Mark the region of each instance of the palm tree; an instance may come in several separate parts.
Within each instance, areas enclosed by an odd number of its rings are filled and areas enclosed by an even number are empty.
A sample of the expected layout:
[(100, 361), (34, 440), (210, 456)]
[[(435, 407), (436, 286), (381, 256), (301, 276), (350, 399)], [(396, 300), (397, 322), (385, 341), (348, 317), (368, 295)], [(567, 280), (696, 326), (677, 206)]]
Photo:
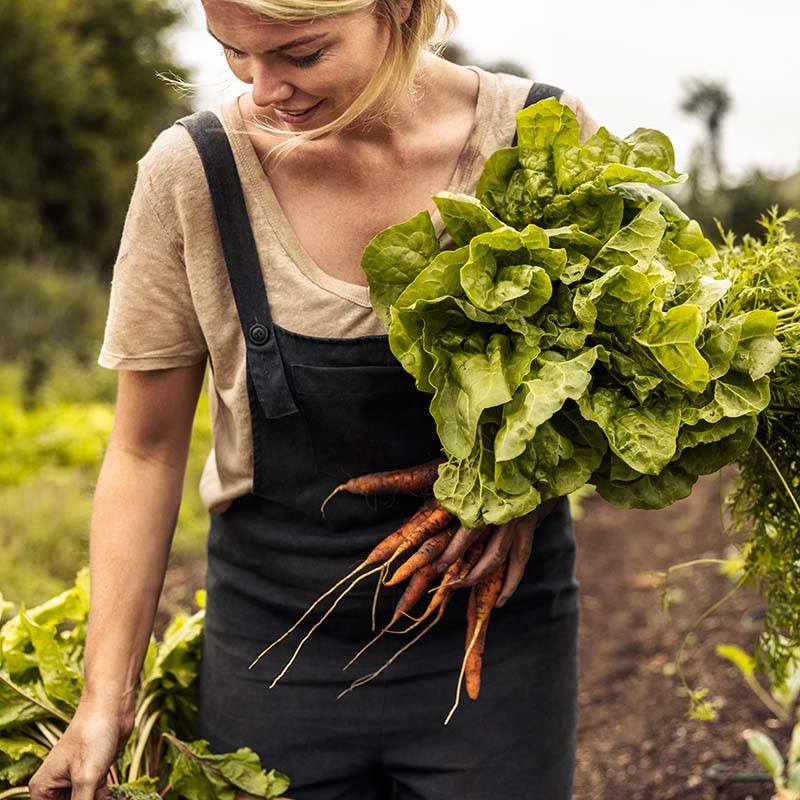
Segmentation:
[(681, 104), (682, 110), (699, 118), (706, 127), (708, 133), (707, 156), (714, 174), (717, 187), (721, 184), (723, 171), (721, 156), (721, 132), (722, 122), (726, 113), (731, 109), (732, 99), (725, 85), (720, 82), (706, 80), (698, 78), (693, 78), (686, 82), (684, 89), (684, 98)]

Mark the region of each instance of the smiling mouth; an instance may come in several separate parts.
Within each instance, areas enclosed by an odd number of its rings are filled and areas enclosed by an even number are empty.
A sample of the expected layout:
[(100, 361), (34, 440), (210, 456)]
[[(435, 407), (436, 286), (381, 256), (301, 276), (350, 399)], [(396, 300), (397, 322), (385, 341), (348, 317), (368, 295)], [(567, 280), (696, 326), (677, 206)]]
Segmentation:
[(299, 110), (295, 110), (285, 109), (273, 106), (276, 112), (283, 115), (294, 117), (301, 117), (316, 109), (320, 105), (322, 101), (319, 101), (311, 107)]

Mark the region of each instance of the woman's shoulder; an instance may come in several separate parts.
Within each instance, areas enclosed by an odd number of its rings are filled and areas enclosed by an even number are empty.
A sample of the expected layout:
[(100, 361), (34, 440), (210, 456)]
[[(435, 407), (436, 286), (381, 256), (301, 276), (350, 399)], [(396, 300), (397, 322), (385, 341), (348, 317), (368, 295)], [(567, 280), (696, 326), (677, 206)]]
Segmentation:
[(510, 111), (514, 112), (520, 110), (525, 103), (532, 86), (540, 88), (542, 97), (550, 96), (557, 96), (560, 102), (572, 110), (579, 122), (582, 142), (596, 132), (599, 126), (589, 111), (583, 99), (556, 82), (533, 81), (529, 78), (525, 78), (511, 73), (498, 72), (492, 73), (497, 83), (499, 113), (506, 115)]
[[(208, 216), (210, 205), (206, 175), (197, 149), (187, 128), (178, 120), (158, 134), (147, 151), (138, 163), (137, 189), (150, 204), (168, 229), (178, 237), (186, 226)], [(213, 110), (220, 118), (222, 110), (218, 108)]]
[(185, 185), (187, 181), (202, 173), (202, 166), (199, 156), (187, 129), (177, 121), (157, 135), (148, 150), (138, 163), (140, 179), (145, 179), (155, 190), (166, 191)]

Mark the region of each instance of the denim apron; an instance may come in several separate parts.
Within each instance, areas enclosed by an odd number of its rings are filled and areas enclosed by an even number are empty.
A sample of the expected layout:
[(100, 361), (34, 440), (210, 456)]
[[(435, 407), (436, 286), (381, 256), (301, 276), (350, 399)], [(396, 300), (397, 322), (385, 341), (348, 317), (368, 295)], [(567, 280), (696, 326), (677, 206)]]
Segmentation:
[[(358, 564), (374, 545), (420, 507), (419, 497), (364, 498), (340, 493), (320, 512), (323, 500), (337, 484), (355, 475), (416, 465), (442, 454), (426, 395), (419, 392), (391, 353), (386, 336), (337, 339), (301, 335), (273, 323), (256, 248), (232, 151), (219, 119), (209, 111), (180, 120), (194, 139), (205, 169), (230, 281), (247, 347), (247, 380), (253, 439), (253, 491), (211, 519), (206, 580), (207, 599), (197, 732), (218, 753), (250, 746), (267, 766), (287, 773), (293, 783), (287, 794), (294, 800), (487, 800), (491, 798), (567, 800), (571, 793), (575, 738), (577, 589), (573, 574), (574, 544), (567, 500), (563, 500), (536, 532), (533, 550), (523, 581), (507, 605), (493, 613), (487, 639), (479, 700), (463, 699), (450, 724), (442, 725), (454, 699), (463, 652), (468, 591), (456, 592), (440, 623), (372, 682), (337, 700), (354, 678), (378, 668), (411, 638), (386, 635), (346, 672), (341, 669), (372, 635), (370, 619), (376, 576), (358, 583), (307, 643), (298, 658), (274, 689), (267, 688), (328, 604), (250, 670), (254, 657), (295, 622), (314, 600)], [(381, 589), (377, 607), (377, 625), (386, 624), (404, 586)], [(561, 93), (552, 87), (534, 83), (528, 102)]]

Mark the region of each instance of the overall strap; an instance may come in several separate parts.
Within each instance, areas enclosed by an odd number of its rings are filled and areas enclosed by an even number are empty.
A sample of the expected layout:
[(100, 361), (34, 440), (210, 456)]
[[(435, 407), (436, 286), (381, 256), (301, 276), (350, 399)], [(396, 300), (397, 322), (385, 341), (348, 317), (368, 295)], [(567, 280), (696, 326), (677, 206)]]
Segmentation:
[(277, 342), (257, 250), (233, 153), (220, 119), (211, 111), (202, 111), (178, 121), (191, 135), (202, 161), (217, 222), (224, 257), (247, 349), (248, 379), (252, 381), (261, 406), (267, 418), (279, 418), (298, 412), (288, 383)]
[[(541, 100), (549, 98), (554, 98), (560, 100), (563, 93), (562, 89), (548, 84), (542, 83), (534, 82), (531, 87), (523, 107), (526, 108)], [(515, 131), (511, 147), (517, 146), (518, 138)]]

